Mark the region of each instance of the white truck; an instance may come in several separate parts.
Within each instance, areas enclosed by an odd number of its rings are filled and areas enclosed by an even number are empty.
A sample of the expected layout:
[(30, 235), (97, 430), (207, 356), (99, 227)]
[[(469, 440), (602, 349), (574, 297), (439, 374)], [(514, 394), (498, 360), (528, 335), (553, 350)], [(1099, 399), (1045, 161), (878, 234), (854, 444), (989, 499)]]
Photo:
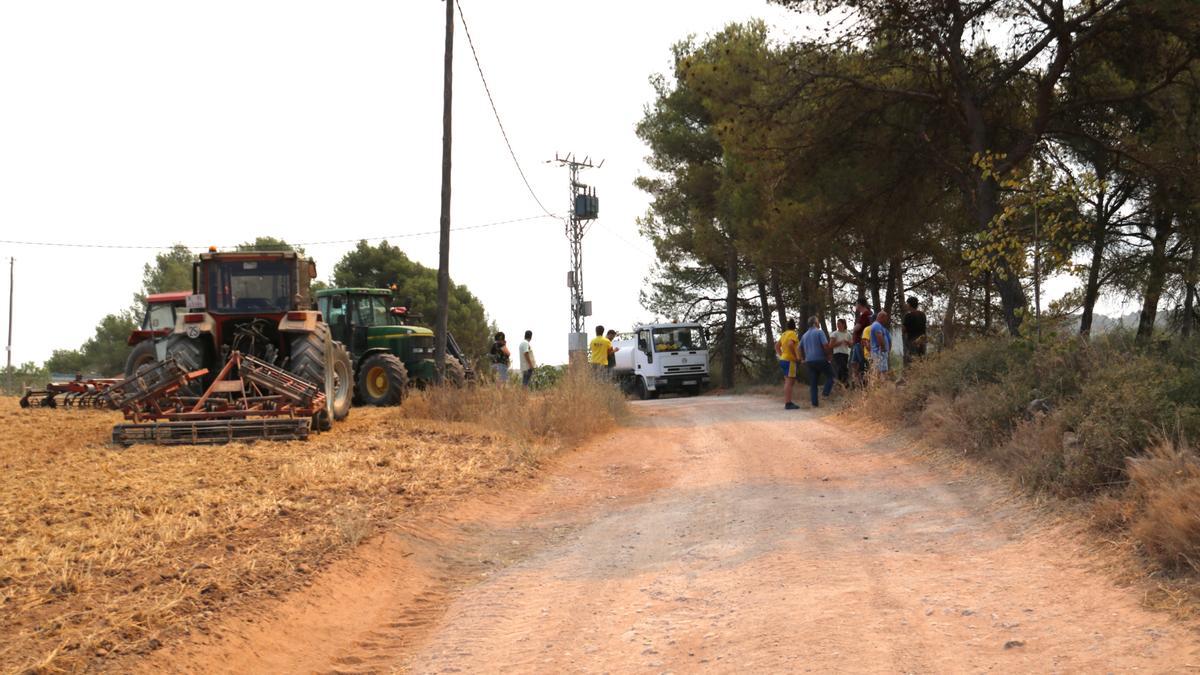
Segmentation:
[(709, 382), (707, 331), (699, 323), (655, 323), (635, 326), (633, 332), (613, 342), (617, 348), (614, 374), (623, 387), (644, 399), (657, 398), (660, 393), (678, 393), (696, 396)]

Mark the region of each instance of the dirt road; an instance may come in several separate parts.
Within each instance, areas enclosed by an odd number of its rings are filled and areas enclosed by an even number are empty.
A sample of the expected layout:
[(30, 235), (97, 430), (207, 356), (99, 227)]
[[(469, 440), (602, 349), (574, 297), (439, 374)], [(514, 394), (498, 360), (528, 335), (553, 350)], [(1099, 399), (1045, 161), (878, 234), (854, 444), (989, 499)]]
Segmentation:
[(1200, 639), (1194, 629), (1140, 607), (1137, 589), (1119, 589), (1104, 569), (1112, 564), (1069, 528), (1040, 520), (989, 482), (932, 466), (880, 433), (846, 434), (846, 418), (822, 417), (809, 410), (785, 412), (776, 401), (758, 397), (706, 397), (636, 403), (633, 421), (615, 432), (553, 462), (535, 486), (417, 518), (410, 528), (365, 545), (361, 554), (324, 572), (313, 586), (255, 615), (227, 621), (212, 634), (160, 653), (143, 665), (148, 670), (227, 672), (491, 672), (838, 671), (847, 672), (1183, 672), (1200, 668)]

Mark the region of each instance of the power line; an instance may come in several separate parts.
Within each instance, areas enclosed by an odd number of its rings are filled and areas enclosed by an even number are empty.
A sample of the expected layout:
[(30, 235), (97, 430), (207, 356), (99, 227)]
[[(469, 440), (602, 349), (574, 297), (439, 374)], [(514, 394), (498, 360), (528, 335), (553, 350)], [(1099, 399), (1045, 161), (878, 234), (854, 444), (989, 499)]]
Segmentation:
[[(180, 244), (152, 245), (92, 243), (54, 242), (15, 240), (0, 240), (0, 244), (62, 248), (141, 250), (159, 250), (168, 249), (181, 245), (188, 249), (207, 250), (209, 245), (186, 245)], [(288, 242), (293, 246), (301, 247), (353, 243), (360, 241), (376, 241), (408, 238), (440, 234), (439, 229), (421, 232), (392, 234), (368, 237), (360, 237), (336, 240), (304, 242)], [(452, 231), (467, 231), (544, 219), (548, 217), (558, 220), (555, 215), (539, 215), (453, 228)], [(232, 249), (238, 245), (219, 246), (219, 248)]]
[(460, 2), (455, 0), (463, 26), (464, 31), (485, 91), (501, 133), (516, 168), (530, 195), (547, 216), (558, 218), (546, 208), (536, 194), (530, 184), (515, 153), (502, 121), (485, 76), (466, 21)]

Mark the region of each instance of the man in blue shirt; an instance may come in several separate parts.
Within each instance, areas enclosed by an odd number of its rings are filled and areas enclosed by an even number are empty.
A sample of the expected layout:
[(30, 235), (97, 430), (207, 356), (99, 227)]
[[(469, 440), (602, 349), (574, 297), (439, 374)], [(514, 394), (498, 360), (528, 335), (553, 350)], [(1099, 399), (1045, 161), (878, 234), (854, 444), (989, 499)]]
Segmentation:
[(800, 345), (802, 358), (805, 364), (809, 382), (811, 403), (814, 408), (819, 407), (818, 386), (822, 373), (825, 377), (823, 396), (828, 397), (832, 391), (834, 377), (829, 360), (828, 338), (820, 327), (818, 318), (814, 316), (809, 318), (809, 328), (801, 338)]
[(875, 322), (871, 325), (870, 338), (870, 348), (872, 368), (880, 379), (887, 379), (889, 370), (889, 357), (892, 345), (892, 340), (890, 332), (890, 314), (885, 311), (880, 311)]

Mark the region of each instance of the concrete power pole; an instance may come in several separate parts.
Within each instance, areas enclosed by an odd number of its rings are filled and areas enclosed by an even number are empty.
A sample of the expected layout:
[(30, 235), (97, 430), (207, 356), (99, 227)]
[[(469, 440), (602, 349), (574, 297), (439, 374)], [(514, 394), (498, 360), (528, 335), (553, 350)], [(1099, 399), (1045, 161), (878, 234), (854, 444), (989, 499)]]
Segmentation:
[(598, 165), (593, 163), (589, 156), (578, 162), (571, 153), (564, 157), (556, 156), (554, 161), (568, 168), (570, 195), (569, 217), (566, 224), (566, 233), (570, 246), (570, 258), (571, 268), (568, 274), (567, 282), (571, 294), (570, 301), (571, 319), (568, 347), (571, 360), (575, 360), (586, 350), (587, 340), (584, 330), (584, 318), (591, 315), (591, 303), (583, 298), (582, 241), (590, 223), (598, 217), (599, 201), (594, 188), (579, 182), (579, 174), (582, 169), (603, 167), (603, 159)]
[(435, 358), (437, 382), (441, 382), (444, 373), (448, 330), (448, 312), (450, 277), (449, 272), (449, 257), (451, 213), (452, 114), (453, 52), (455, 0), (444, 0), (446, 4), (446, 16), (444, 62), (444, 91), (441, 201), (437, 306), (435, 326)]

